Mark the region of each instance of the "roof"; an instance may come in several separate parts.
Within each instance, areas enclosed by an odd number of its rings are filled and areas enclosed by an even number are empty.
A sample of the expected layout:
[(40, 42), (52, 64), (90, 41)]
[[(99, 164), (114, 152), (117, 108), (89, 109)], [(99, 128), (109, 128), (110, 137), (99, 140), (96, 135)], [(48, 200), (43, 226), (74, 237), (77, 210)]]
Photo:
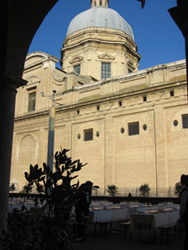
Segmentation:
[(67, 32), (66, 36), (67, 36), (77, 31), (85, 29), (91, 27), (108, 28), (122, 31), (129, 36), (134, 40), (134, 35), (131, 26), (126, 22), (124, 18), (119, 15), (119, 13), (114, 10), (109, 8), (99, 7), (94, 7), (92, 8), (87, 10), (77, 15), (70, 23)]

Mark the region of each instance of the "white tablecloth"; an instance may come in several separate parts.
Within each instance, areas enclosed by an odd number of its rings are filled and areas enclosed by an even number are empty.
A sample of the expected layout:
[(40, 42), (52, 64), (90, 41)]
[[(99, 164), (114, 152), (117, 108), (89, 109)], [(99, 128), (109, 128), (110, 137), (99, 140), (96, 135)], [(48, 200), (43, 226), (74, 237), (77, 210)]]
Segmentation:
[(173, 212), (168, 212), (155, 214), (145, 213), (134, 213), (132, 216), (132, 223), (134, 228), (135, 228), (140, 224), (146, 224), (150, 225), (155, 229), (157, 229), (157, 227), (167, 224), (171, 224), (176, 223), (179, 217), (179, 211), (171, 211)]
[(122, 208), (120, 209), (107, 209), (95, 210), (91, 210), (89, 211), (93, 213), (93, 222), (100, 222), (115, 221), (124, 220), (128, 218), (129, 218), (129, 209), (127, 208)]

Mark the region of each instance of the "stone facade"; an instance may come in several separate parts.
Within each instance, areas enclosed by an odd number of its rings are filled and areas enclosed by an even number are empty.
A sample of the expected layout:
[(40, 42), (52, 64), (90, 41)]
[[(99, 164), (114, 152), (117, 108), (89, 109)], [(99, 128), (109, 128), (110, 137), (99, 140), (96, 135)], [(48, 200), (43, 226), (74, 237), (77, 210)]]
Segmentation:
[[(185, 60), (152, 67), (144, 70), (138, 71), (140, 56), (137, 51), (135, 42), (120, 31), (99, 29), (99, 33), (88, 27), (84, 33), (82, 29), (66, 38), (62, 50), (62, 71), (54, 66), (58, 59), (41, 52), (32, 53), (27, 56), (23, 78), (28, 81), (27, 85), (18, 89), (15, 116), (11, 182), (16, 184), (17, 190), (21, 190), (25, 183), (23, 172), (29, 169), (30, 164), (38, 164), (42, 167), (42, 163), (47, 161), (48, 126), (49, 118), (49, 111), (53, 90), (56, 90), (55, 99), (56, 106), (55, 125), (55, 151), (65, 148), (70, 149), (70, 154), (73, 159), (79, 159), (84, 163), (88, 163), (79, 174), (80, 183), (90, 179), (94, 184), (101, 186), (97, 194), (106, 194), (107, 185), (115, 184), (118, 188), (119, 194), (124, 195), (129, 193), (136, 194), (136, 190), (143, 184), (148, 183), (152, 191), (152, 195), (162, 196), (168, 194), (169, 189), (174, 187), (182, 173), (187, 173), (187, 158), (188, 144), (186, 138), (188, 134), (188, 117), (186, 75), (186, 65)], [(111, 77), (101, 81), (101, 64), (103, 60), (114, 64)], [(74, 67), (78, 62), (83, 66), (80, 74), (74, 73)], [(102, 46), (108, 31), (111, 43)], [(101, 34), (102, 43), (98, 44), (94, 41)], [(122, 39), (123, 45), (113, 45), (118, 41), (118, 37)], [(84, 39), (92, 33), (93, 41)], [(132, 57), (130, 65), (126, 59)], [(127, 46), (134, 46), (130, 50)], [(127, 70), (132, 66), (132, 70)]]
[[(182, 128), (182, 115), (188, 114), (186, 91), (186, 84), (185, 61), (181, 61), (154, 67), (134, 73), (119, 77), (115, 77), (104, 81), (89, 83), (81, 85), (80, 80), (85, 81), (75, 74), (66, 74), (60, 70), (55, 68), (55, 58), (51, 58), (42, 53), (27, 56), (24, 78), (28, 80), (28, 84), (18, 90), (14, 131), (14, 137), (11, 181), (17, 184), (20, 189), (24, 184), (24, 170), (28, 170), (30, 164), (42, 164), (46, 160), (47, 150), (49, 109), (51, 105), (50, 98), (40, 96), (43, 91), (47, 97), (52, 94), (52, 90), (56, 89), (55, 103), (57, 101), (55, 124), (55, 151), (64, 148), (68, 148), (73, 159), (80, 159), (84, 163), (88, 163), (84, 170), (80, 171), (79, 176), (80, 181), (91, 180), (100, 187), (99, 192), (104, 193), (107, 185), (115, 184), (123, 194), (147, 182), (152, 189), (156, 191), (156, 187), (160, 190), (174, 187), (180, 176), (187, 168), (187, 155), (188, 145), (185, 140), (188, 130)], [(36, 91), (36, 107), (34, 111), (27, 112), (29, 91)], [(139, 134), (129, 135), (129, 127), (133, 123), (139, 123)], [(88, 141), (84, 140), (84, 132), (89, 129), (93, 129), (93, 139)], [(41, 56), (41, 62), (37, 61)]]
[(102, 28), (89, 28), (82, 31), (78, 31), (66, 37), (61, 53), (62, 53), (62, 68), (67, 72), (72, 72), (74, 67), (81, 64), (81, 75), (89, 75), (98, 80), (100, 80), (101, 74), (101, 62), (106, 62), (111, 63), (111, 76), (124, 75), (128, 73), (128, 70), (132, 72), (138, 71), (140, 56), (137, 52), (137, 47), (134, 41), (121, 31), (110, 29), (107, 30)]

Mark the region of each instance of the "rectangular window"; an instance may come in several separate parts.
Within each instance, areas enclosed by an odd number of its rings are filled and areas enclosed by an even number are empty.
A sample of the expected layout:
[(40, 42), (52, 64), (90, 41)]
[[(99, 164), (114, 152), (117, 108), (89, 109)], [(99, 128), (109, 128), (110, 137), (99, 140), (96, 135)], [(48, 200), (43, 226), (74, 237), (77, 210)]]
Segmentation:
[(184, 129), (187, 128), (188, 128), (188, 114), (184, 114), (183, 116), (182, 114), (182, 124)]
[(86, 129), (88, 130), (84, 130), (84, 141), (89, 141), (93, 140), (93, 129)]
[(80, 65), (76, 65), (75, 67), (74, 65), (74, 72), (78, 74), (79, 76), (80, 74)]
[(147, 100), (147, 96), (144, 96), (143, 99), (144, 102), (148, 101)]
[(170, 91), (170, 96), (173, 97), (174, 95), (174, 91)]
[(101, 66), (101, 79), (104, 80), (111, 77), (111, 63), (102, 63)]
[(135, 135), (139, 134), (139, 122), (135, 122), (133, 123), (129, 123), (128, 126), (129, 135), (132, 136), (130, 135)]
[(36, 92), (31, 92), (33, 93), (29, 93), (28, 98), (28, 112), (35, 111), (36, 101)]

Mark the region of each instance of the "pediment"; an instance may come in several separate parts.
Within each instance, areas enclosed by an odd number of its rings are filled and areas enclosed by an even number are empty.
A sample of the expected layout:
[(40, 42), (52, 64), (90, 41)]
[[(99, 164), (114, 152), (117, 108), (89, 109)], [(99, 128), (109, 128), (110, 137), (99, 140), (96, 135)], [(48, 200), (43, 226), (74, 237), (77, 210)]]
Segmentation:
[(28, 54), (25, 61), (25, 69), (38, 65), (43, 65), (45, 62), (50, 60), (54, 62), (54, 63), (58, 62), (58, 59), (56, 57), (52, 56), (49, 55), (43, 52), (33, 52), (29, 54)]
[(31, 53), (26, 57), (25, 66), (26, 67), (30, 65), (37, 64), (42, 62), (48, 59), (48, 55), (46, 53), (40, 52), (35, 52)]
[(75, 57), (69, 61), (70, 64), (74, 64), (82, 61), (83, 59), (83, 57), (79, 56), (77, 56)]
[(112, 60), (110, 61), (115, 60), (115, 57), (107, 53), (102, 53), (104, 54), (98, 55), (99, 60), (100, 59), (107, 60)]
[(41, 82), (40, 78), (38, 76), (34, 76), (34, 75), (26, 79), (28, 81), (27, 85), (34, 85)]

